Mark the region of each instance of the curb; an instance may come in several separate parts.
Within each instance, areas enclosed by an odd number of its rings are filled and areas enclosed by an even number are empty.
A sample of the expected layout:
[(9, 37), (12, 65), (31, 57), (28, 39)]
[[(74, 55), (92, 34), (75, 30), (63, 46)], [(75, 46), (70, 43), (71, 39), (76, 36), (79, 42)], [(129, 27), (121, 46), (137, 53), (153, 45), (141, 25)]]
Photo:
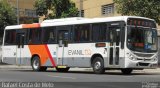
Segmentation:
[(31, 69), (31, 66), (24, 66), (12, 65), (0, 65), (0, 69)]
[(147, 69), (141, 70), (145, 72), (156, 73), (154, 72), (159, 73), (160, 73), (160, 68), (155, 68), (157, 69)]
[(15, 68), (13, 67), (21, 68), (19, 67), (25, 68), (30, 67), (32, 66), (19, 65), (14, 64), (13, 66), (13, 64), (9, 64), (1, 62), (0, 63), (0, 68), (4, 67), (5, 68)]

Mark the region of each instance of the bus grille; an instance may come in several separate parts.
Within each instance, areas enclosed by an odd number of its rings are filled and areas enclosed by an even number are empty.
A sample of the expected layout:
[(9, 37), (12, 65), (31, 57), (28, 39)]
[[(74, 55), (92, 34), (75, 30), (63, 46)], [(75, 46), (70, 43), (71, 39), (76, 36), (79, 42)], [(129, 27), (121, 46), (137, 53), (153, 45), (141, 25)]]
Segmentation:
[(149, 59), (137, 58), (137, 60), (149, 61), (153, 60), (151, 59)]
[(133, 53), (136, 55), (140, 57), (151, 57), (155, 54), (145, 54)]
[(139, 63), (139, 66), (148, 66), (150, 64), (148, 63)]

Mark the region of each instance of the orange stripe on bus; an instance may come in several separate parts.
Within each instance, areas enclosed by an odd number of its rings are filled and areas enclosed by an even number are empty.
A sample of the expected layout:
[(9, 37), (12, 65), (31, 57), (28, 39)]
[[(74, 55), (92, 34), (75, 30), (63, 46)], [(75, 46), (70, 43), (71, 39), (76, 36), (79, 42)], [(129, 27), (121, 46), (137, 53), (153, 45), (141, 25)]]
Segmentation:
[(22, 24), (22, 28), (39, 28), (40, 26), (40, 24), (39, 23), (35, 23), (33, 24)]
[(31, 51), (32, 57), (34, 55), (38, 55), (40, 57), (41, 65), (44, 66), (48, 59), (50, 59), (52, 66), (55, 67), (56, 65), (54, 59), (51, 55), (51, 53), (50, 53), (47, 45), (29, 45), (30, 53)]
[(46, 50), (49, 56), (51, 62), (54, 68), (56, 66), (55, 63), (54, 59), (51, 54), (47, 45), (45, 45)]
[(46, 62), (49, 58), (49, 56), (44, 45), (29, 45), (29, 48), (32, 55), (35, 55), (36, 54), (40, 57), (41, 65), (45, 65)]

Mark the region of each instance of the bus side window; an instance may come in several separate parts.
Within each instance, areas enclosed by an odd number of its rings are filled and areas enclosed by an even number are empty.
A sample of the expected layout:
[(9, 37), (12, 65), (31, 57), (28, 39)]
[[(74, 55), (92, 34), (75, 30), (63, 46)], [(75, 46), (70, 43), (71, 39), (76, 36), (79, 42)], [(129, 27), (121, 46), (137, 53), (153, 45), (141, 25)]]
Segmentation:
[(109, 40), (112, 44), (114, 41), (113, 37), (114, 33), (113, 35), (113, 30), (109, 30)]
[(56, 42), (55, 30), (54, 27), (46, 27), (45, 29), (44, 27), (43, 34), (43, 43), (48, 44), (46, 43), (52, 44)]
[(80, 32), (78, 30), (78, 26), (77, 25), (73, 28), (75, 28), (74, 33), (74, 41), (79, 42), (80, 40)]
[(41, 29), (30, 29), (29, 36), (29, 44), (41, 44), (41, 36), (42, 38), (41, 33)]
[(84, 24), (80, 25), (76, 25), (75, 28), (74, 41), (77, 42), (88, 42), (90, 39), (90, 24)]
[(108, 35), (107, 36), (106, 24), (104, 23), (94, 23), (96, 24), (92, 24), (92, 37), (94, 42), (103, 42), (107, 41)]
[(53, 43), (55, 40), (54, 36), (54, 32), (49, 32), (49, 36), (48, 43)]
[(16, 30), (6, 30), (5, 39), (5, 44), (4, 42), (5, 45), (16, 44)]

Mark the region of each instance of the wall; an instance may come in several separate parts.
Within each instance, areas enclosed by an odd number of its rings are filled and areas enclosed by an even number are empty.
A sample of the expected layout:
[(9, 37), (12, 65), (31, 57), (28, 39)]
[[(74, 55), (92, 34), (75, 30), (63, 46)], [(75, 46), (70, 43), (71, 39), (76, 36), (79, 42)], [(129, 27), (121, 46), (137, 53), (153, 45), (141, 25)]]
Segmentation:
[[(37, 0), (18, 0), (19, 6), (19, 8), (26, 9), (34, 9), (34, 2)], [(17, 5), (17, 0), (8, 0), (9, 3), (14, 7), (18, 6)]]
[[(80, 9), (84, 10), (84, 16), (88, 18), (103, 17), (110, 16), (114, 16), (121, 15), (116, 13), (118, 11), (115, 10), (113, 14), (106, 15), (102, 15), (101, 9), (102, 7), (102, 5), (112, 4), (113, 2), (113, 0), (83, 0), (81, 1), (83, 2), (79, 2), (82, 0), (71, 0), (74, 2), (75, 2), (77, 8)], [(116, 7), (115, 8), (116, 10)]]
[[(76, 5), (76, 6), (79, 10), (81, 10), (79, 9), (84, 10), (84, 17), (89, 18), (102, 17), (115, 16), (119, 16), (121, 15), (117, 13), (116, 6), (114, 8), (114, 13), (112, 14), (106, 15), (102, 15), (101, 9), (102, 5), (112, 4), (113, 2), (113, 0), (70, 0), (73, 1)], [(160, 29), (160, 25), (157, 25), (158, 29)]]
[(12, 5), (11, 6), (15, 9), (15, 13), (17, 14), (17, 1), (18, 1), (18, 6), (19, 14), (20, 20), (19, 18), (20, 24), (30, 23), (34, 23), (32, 22), (37, 19), (37, 23), (38, 21), (38, 15), (37, 17), (36, 12), (34, 8), (34, 4), (36, 0), (13, 0), (8, 0), (8, 3)]

